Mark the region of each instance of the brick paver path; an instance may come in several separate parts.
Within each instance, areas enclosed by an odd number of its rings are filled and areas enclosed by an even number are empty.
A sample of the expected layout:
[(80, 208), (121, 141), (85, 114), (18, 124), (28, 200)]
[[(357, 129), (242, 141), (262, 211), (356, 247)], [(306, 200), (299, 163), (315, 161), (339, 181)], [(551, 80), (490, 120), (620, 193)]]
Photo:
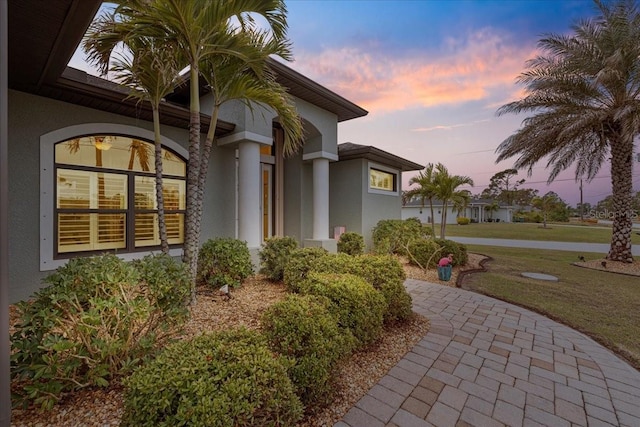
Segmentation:
[(408, 279), (405, 284), (413, 298), (415, 311), (429, 318), (431, 322), (430, 332), (333, 427), (424, 426), (610, 426), (640, 426), (640, 373), (608, 350), (579, 332), (525, 309), (485, 296), (459, 289)]

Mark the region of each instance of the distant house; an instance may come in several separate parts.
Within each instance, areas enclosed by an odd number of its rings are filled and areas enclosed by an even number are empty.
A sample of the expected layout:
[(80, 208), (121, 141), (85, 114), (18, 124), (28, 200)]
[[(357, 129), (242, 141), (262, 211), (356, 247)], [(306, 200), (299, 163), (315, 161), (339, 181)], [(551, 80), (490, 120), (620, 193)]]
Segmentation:
[[(9, 85), (8, 97), (9, 205), (9, 289), (11, 302), (27, 298), (39, 287), (41, 278), (71, 258), (110, 251), (125, 259), (139, 258), (159, 248), (153, 184), (154, 168), (146, 159), (153, 139), (150, 107), (125, 98), (129, 90), (118, 85), (66, 66), (100, 5), (102, 0), (10, 0), (8, 5)], [(304, 246), (319, 246), (335, 250), (334, 230), (337, 225), (366, 235), (379, 219), (400, 216), (401, 172), (423, 167), (372, 147), (337, 145), (338, 123), (367, 115), (366, 110), (275, 60), (270, 62), (279, 82), (288, 88), (305, 125), (305, 144), (298, 154), (286, 159), (282, 154), (283, 132), (274, 113), (252, 114), (241, 102), (225, 106), (216, 124), (207, 114), (213, 98), (205, 92), (202, 97), (202, 139), (210, 126), (216, 126), (217, 143), (212, 152), (205, 196), (201, 239), (232, 236), (246, 241), (254, 254), (268, 236), (293, 236)], [(187, 91), (177, 90), (161, 105), (162, 143), (165, 151), (166, 197), (171, 254), (182, 254), (189, 116)]]
[(367, 248), (372, 248), (372, 229), (381, 219), (400, 219), (402, 215), (401, 209), (402, 205), (402, 172), (418, 170), (425, 167), (374, 147), (350, 143), (338, 144), (339, 161), (330, 164), (330, 222), (334, 227), (337, 237), (342, 230), (363, 234)]
[[(487, 222), (491, 221), (500, 222), (512, 222), (514, 209), (510, 206), (499, 202), (497, 211), (492, 211), (489, 207), (493, 204), (493, 200), (487, 199), (473, 199), (466, 208), (461, 212), (456, 211), (450, 202), (448, 205), (447, 218), (447, 224), (456, 224), (458, 215), (469, 218), (474, 222)], [(423, 222), (427, 223), (431, 222), (430, 214), (431, 216), (430, 206), (428, 200), (425, 200), (423, 207), (421, 200), (414, 199), (402, 206), (402, 218), (405, 219), (413, 217), (417, 217)], [(434, 200), (433, 205), (434, 215), (436, 223), (440, 223), (442, 216), (443, 203), (439, 200)]]

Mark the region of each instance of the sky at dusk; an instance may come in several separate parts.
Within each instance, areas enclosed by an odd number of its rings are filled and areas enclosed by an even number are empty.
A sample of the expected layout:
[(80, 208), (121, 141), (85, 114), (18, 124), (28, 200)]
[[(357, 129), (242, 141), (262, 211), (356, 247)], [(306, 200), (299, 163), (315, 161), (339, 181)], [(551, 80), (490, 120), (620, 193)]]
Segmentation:
[[(289, 0), (287, 4), (290, 39), (292, 43), (294, 60), (289, 66), (369, 111), (367, 116), (341, 123), (338, 129), (338, 141), (374, 146), (421, 164), (442, 162), (454, 174), (471, 176), (475, 183), (471, 193), (481, 193), (496, 172), (512, 167), (512, 159), (495, 164), (497, 145), (519, 128), (524, 116), (496, 116), (496, 108), (523, 95), (522, 88), (516, 85), (515, 79), (525, 68), (525, 62), (536, 54), (538, 40), (547, 33), (570, 33), (572, 24), (596, 14), (593, 3), (587, 0), (512, 0), (490, 1), (454, 0), (444, 1), (394, 0)], [(528, 180), (523, 186), (538, 189), (541, 195), (554, 190), (572, 206), (579, 202), (580, 192), (572, 170), (562, 173), (553, 184), (546, 186), (548, 172), (543, 161), (534, 168), (531, 178), (524, 169), (516, 178)], [(611, 193), (609, 164), (603, 164), (597, 178), (583, 186), (584, 201), (594, 203)], [(640, 162), (634, 164), (634, 191), (640, 191)], [(79, 67), (77, 54), (69, 65)], [(404, 173), (404, 188), (412, 173)]]

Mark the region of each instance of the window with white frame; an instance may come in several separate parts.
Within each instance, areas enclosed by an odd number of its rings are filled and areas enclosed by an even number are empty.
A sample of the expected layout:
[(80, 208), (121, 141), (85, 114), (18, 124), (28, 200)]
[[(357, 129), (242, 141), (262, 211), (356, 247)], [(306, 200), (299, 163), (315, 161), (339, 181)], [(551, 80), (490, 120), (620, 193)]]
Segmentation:
[[(113, 250), (119, 253), (153, 249), (160, 245), (155, 184), (154, 144), (141, 139), (118, 135), (90, 135), (57, 142), (54, 149), (55, 184), (54, 235), (54, 258), (64, 258), (74, 253)], [(169, 245), (181, 245), (184, 240), (184, 222), (186, 195), (186, 162), (176, 153), (163, 148), (162, 155), (164, 205)]]

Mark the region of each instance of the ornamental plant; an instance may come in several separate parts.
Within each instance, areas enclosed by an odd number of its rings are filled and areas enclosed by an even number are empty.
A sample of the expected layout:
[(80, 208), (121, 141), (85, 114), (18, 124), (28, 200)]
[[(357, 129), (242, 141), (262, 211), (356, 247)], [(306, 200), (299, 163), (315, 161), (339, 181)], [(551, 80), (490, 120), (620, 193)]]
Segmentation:
[(198, 259), (198, 274), (199, 282), (212, 287), (216, 289), (226, 285), (232, 288), (240, 286), (243, 280), (253, 274), (253, 266), (251, 260), (251, 256), (246, 242), (231, 238), (218, 238), (211, 239), (204, 243), (200, 251)]
[(91, 386), (108, 386), (113, 379), (132, 370), (159, 344), (167, 340), (183, 322), (188, 314), (185, 303), (190, 291), (189, 279), (185, 266), (167, 255), (153, 255), (132, 263), (123, 261), (111, 253), (99, 256), (73, 259), (43, 280), (49, 285), (37, 293), (32, 301), (18, 304), (20, 320), (12, 337), (11, 371), (14, 382), (15, 403), (25, 405), (32, 403), (49, 410), (63, 393)]
[(382, 333), (383, 320), (386, 304), (383, 296), (362, 278), (351, 274), (334, 274), (310, 272), (301, 287), (303, 293), (326, 297), (331, 303), (328, 309), (336, 318), (340, 327), (350, 330), (357, 341), (359, 349), (376, 341)]
[(360, 255), (364, 253), (364, 239), (362, 235), (358, 233), (354, 232), (346, 232), (341, 235), (339, 240), (337, 243), (337, 249), (339, 253), (345, 253), (349, 255)]
[(289, 261), (293, 252), (298, 248), (298, 241), (291, 237), (286, 236), (284, 237), (272, 237), (265, 240), (259, 253), (261, 264), (260, 273), (263, 274), (272, 281), (279, 281), (283, 279), (285, 267)]
[(349, 329), (340, 329), (336, 319), (328, 310), (329, 300), (325, 298), (311, 295), (290, 294), (283, 300), (268, 308), (262, 318), (263, 332), (273, 350), (295, 361), (293, 367), (289, 370), (289, 374), (303, 403), (307, 405), (320, 405), (326, 402), (331, 390), (331, 384), (335, 376), (335, 368), (338, 361), (349, 354), (355, 346), (355, 340)]
[(292, 361), (271, 351), (264, 336), (257, 332), (244, 329), (237, 329), (198, 336), (190, 340), (176, 343), (166, 348), (152, 361), (143, 366), (125, 380), (125, 404), (122, 425), (135, 427), (178, 426), (209, 427), (264, 426), (293, 426), (302, 416), (303, 407), (288, 376), (288, 371), (292, 366)]

